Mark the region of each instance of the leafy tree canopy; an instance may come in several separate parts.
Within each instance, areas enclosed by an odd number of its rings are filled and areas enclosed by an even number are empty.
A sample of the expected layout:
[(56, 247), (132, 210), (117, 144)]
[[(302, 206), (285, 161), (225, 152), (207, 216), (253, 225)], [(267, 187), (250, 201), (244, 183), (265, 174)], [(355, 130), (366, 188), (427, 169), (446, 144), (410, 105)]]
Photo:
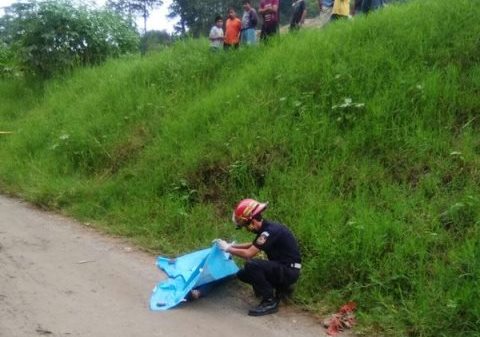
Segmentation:
[(0, 18), (0, 40), (10, 46), (18, 62), (26, 72), (45, 77), (51, 76), (56, 73), (67, 71), (78, 65), (89, 65), (101, 63), (108, 57), (112, 57), (137, 50), (139, 45), (139, 37), (134, 27), (127, 20), (110, 10), (91, 8), (82, 4), (76, 4), (68, 0), (42, 1), (30, 0), (26, 2), (16, 3), (5, 9), (5, 15)]
[(179, 18), (179, 22), (176, 28), (177, 32), (185, 35), (188, 31), (192, 36), (197, 37), (201, 35), (206, 35), (213, 24), (215, 16), (220, 15), (224, 17), (231, 6), (240, 12), (242, 2), (237, 0), (233, 6), (231, 0), (205, 0), (201, 1), (195, 0), (173, 0), (170, 8), (170, 12), (169, 16), (172, 18), (177, 17)]
[(147, 29), (146, 23), (147, 19), (150, 15), (152, 10), (162, 5), (164, 0), (107, 0), (107, 8), (111, 9), (125, 18), (131, 22), (133, 21), (132, 18), (136, 16), (142, 16), (144, 23), (144, 32), (146, 35)]

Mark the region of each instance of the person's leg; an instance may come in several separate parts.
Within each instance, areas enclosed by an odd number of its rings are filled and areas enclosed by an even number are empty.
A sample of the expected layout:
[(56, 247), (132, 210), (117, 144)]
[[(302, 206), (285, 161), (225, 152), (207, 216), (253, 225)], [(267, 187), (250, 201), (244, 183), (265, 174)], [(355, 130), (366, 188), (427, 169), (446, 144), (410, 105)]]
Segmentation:
[(255, 45), (256, 43), (256, 30), (254, 28), (250, 28), (245, 32), (247, 32), (247, 36), (248, 44), (251, 45)]
[(265, 25), (263, 25), (261, 29), (260, 38), (260, 40), (264, 42), (267, 38), (267, 34)]
[(249, 33), (248, 35), (249, 29), (245, 29), (241, 31), (241, 35), (240, 44), (242, 47), (245, 46), (249, 46), (251, 44), (249, 40)]
[(323, 7), (321, 12), (320, 13), (320, 26), (323, 26), (327, 24), (330, 20), (332, 14), (333, 8), (331, 7)]
[(276, 293), (276, 299), (281, 300), (290, 297), (294, 290), (294, 285), (297, 281), (300, 275), (300, 270), (298, 269), (283, 266), (283, 273), (279, 274), (278, 281), (275, 285)]
[(362, 8), (362, 4), (363, 0), (355, 0), (354, 7), (354, 15), (357, 15), (361, 13)]
[(275, 262), (264, 260), (253, 260), (246, 263), (245, 267), (237, 273), (237, 277), (242, 281), (251, 284), (254, 290), (255, 294), (262, 297), (262, 300), (258, 306), (249, 310), (249, 315), (254, 316), (260, 316), (277, 312), (278, 310), (278, 299), (274, 297), (274, 288), (285, 282), (285, 267)]
[(372, 4), (372, 0), (363, 0), (361, 6), (361, 11), (366, 14), (371, 11)]
[(280, 33), (279, 30), (279, 24), (276, 24), (272, 29), (272, 35), (278, 35)]
[(261, 40), (264, 42), (268, 42), (269, 39), (274, 36), (278, 33), (278, 25), (275, 25), (271, 26), (264, 26), (262, 27)]
[(273, 298), (274, 294), (274, 285), (268, 280), (274, 279), (273, 270), (273, 265), (270, 261), (253, 259), (245, 264), (244, 268), (240, 270), (237, 274), (237, 278), (244, 282), (249, 284), (253, 287), (255, 294), (259, 295), (264, 299), (268, 299)]
[(336, 14), (332, 14), (331, 19), (331, 21), (335, 21), (346, 20), (348, 19), (348, 16), (340, 15)]

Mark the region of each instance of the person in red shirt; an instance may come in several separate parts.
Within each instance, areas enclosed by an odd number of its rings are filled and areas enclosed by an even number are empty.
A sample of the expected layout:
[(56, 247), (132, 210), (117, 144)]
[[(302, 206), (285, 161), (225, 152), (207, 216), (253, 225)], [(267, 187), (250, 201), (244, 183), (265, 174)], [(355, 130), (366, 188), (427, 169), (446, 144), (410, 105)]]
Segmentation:
[(242, 26), (241, 19), (237, 18), (235, 10), (231, 8), (228, 12), (228, 17), (226, 21), (225, 28), (224, 49), (227, 50), (231, 48), (237, 49), (239, 45), (240, 39), (240, 35)]
[(265, 41), (268, 37), (278, 34), (279, 30), (279, 0), (261, 0), (259, 9), (258, 13), (263, 17), (263, 23), (260, 38)]

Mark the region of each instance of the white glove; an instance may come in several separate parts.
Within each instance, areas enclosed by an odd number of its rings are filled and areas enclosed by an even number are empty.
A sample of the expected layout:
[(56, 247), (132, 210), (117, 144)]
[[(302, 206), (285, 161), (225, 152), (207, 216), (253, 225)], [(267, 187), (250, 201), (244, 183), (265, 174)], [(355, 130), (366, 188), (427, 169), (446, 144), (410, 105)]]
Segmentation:
[(233, 245), (228, 243), (224, 240), (220, 239), (215, 239), (214, 242), (216, 242), (217, 246), (223, 251), (227, 252), (228, 250), (228, 249)]

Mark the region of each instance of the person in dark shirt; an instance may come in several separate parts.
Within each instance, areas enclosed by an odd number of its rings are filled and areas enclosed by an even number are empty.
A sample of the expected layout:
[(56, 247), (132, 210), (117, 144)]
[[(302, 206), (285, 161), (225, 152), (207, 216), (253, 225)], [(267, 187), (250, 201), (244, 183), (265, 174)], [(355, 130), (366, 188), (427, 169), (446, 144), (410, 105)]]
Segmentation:
[(242, 18), (241, 44), (246, 45), (256, 45), (256, 28), (258, 20), (257, 14), (255, 10), (252, 6), (250, 0), (244, 0), (243, 3), (244, 12)]
[(387, 2), (387, 0), (356, 0), (355, 3), (355, 13), (357, 14), (361, 12), (362, 13), (367, 14), (370, 12), (385, 6)]
[[(297, 241), (291, 231), (284, 225), (269, 221), (262, 218), (262, 213), (267, 207), (267, 203), (261, 203), (253, 199), (243, 199), (236, 207), (233, 213), (232, 219), (238, 228), (245, 228), (256, 235), (252, 243), (236, 244), (230, 244), (223, 240), (217, 240), (218, 247), (223, 250), (233, 255), (247, 260), (243, 268), (237, 273), (237, 277), (242, 281), (251, 285), (256, 295), (261, 296), (262, 300), (258, 306), (249, 310), (248, 314), (252, 316), (260, 316), (277, 312), (280, 299), (292, 292), (292, 285), (299, 279), (301, 266), (301, 256)], [(269, 260), (257, 259), (252, 259), (261, 251), (265, 252)]]
[(298, 30), (304, 22), (307, 12), (305, 2), (304, 0), (293, 0), (292, 6), (293, 10), (292, 15), (290, 22), (290, 31)]

